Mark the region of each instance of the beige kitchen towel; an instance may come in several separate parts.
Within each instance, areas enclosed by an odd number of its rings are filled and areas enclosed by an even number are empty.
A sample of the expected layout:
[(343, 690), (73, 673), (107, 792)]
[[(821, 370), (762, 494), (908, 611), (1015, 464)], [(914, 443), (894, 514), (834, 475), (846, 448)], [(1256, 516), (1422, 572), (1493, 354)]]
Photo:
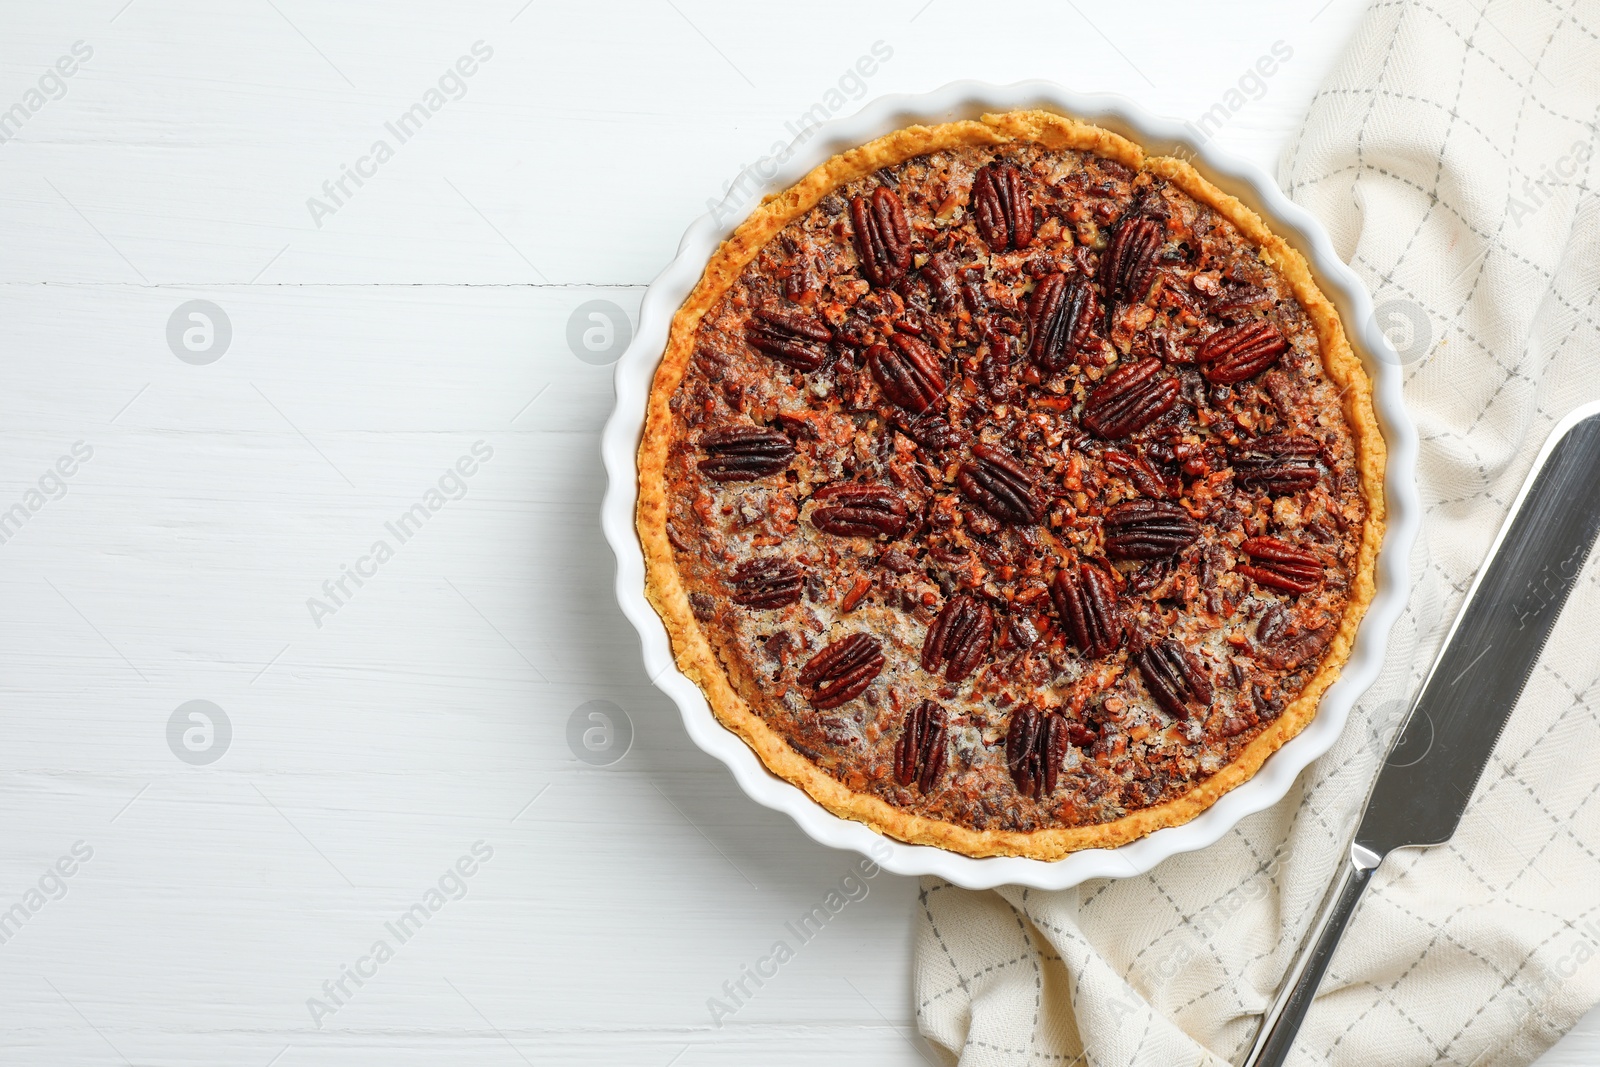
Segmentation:
[[(1402, 360), (1406, 399), (1422, 439), (1419, 480), (1425, 511), (1409, 607), (1391, 638), (1385, 674), (1361, 702), (1338, 746), (1304, 773), (1290, 795), (1202, 852), (1176, 857), (1146, 876), (1088, 883), (1074, 890), (969, 892), (930, 878), (923, 883), (914, 986), (921, 1032), (964, 1065), (1185, 1065), (1239, 1062), (1340, 860), (1387, 741), (1548, 431), (1571, 408), (1600, 395), (1600, 206), (1593, 191), (1600, 98), (1600, 0), (1392, 0), (1375, 3), (1282, 164), (1280, 183), (1328, 227), (1339, 253), (1365, 278)], [(1600, 714), (1600, 562), (1592, 557), (1450, 845), (1395, 853), (1382, 866), (1335, 959), (1290, 1062), (1303, 1065), (1526, 1065), (1600, 997)]]

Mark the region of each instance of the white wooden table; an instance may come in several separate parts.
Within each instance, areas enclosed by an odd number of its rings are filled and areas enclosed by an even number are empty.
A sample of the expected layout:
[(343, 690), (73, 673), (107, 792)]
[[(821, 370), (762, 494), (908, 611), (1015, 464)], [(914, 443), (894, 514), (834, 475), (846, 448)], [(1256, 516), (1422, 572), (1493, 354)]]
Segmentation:
[[(771, 6), (692, 0), (592, 4), (141, 0), (5, 1), (0, 51), (0, 433), (0, 679), (5, 723), (0, 755), (0, 1062), (20, 1064), (813, 1064), (919, 1064), (908, 978), (914, 881), (882, 874), (719, 1028), (706, 1005), (848, 873), (851, 863), (745, 799), (721, 767), (691, 747), (670, 704), (649, 685), (609, 589), (613, 562), (599, 535), (597, 435), (612, 400), (606, 354), (568, 345), (569, 321), (587, 301), (610, 301), (630, 315), (692, 216), (815, 104), (839, 113), (881, 93), (924, 90), (955, 78), (1045, 78), (1132, 94), (1160, 114), (1223, 117), (1219, 141), (1269, 167), (1354, 27), (1361, 1), (1005, 5), (1006, 29), (957, 0)], [(631, 721), (631, 748), (606, 768), (576, 758), (568, 721), (607, 700)], [(1545, 1061), (1572, 1065), (1600, 1058), (1592, 1023)], [(1260, 83), (1240, 79), (1280, 40), (1293, 56)], [(881, 42), (871, 78), (848, 73)]]

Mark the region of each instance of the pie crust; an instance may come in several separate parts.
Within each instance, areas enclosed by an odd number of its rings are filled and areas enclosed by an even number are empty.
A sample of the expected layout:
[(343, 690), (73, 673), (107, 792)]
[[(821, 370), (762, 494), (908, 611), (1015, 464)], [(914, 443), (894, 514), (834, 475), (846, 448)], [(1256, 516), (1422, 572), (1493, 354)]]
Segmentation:
[[(1051, 860), (1083, 848), (1116, 847), (1164, 827), (1183, 823), (1197, 816), (1233, 788), (1250, 778), (1270, 754), (1296, 734), (1314, 717), (1322, 693), (1338, 675), (1373, 593), (1373, 570), (1384, 526), (1383, 482), (1385, 447), (1372, 410), (1371, 383), (1349, 346), (1340, 318), (1314, 281), (1304, 258), (1272, 231), (1250, 209), (1209, 182), (1185, 160), (1148, 154), (1137, 144), (1110, 131), (1046, 111), (1019, 111), (934, 126), (910, 126), (829, 159), (784, 192), (769, 197), (741, 224), (707, 263), (704, 274), (674, 319), (649, 400), (645, 430), (639, 451), (639, 501), (637, 527), (647, 566), (647, 595), (666, 625), (678, 668), (703, 690), (717, 718), (746, 741), (771, 772), (802, 788), (834, 815), (854, 819), (892, 837), (917, 844), (930, 844), (973, 856), (1012, 855)], [(947, 784), (964, 772), (971, 781), (982, 781), (990, 796), (967, 796), (959, 816), (942, 817), (912, 808), (926, 807), (917, 783), (898, 788), (890, 778), (893, 768), (884, 761), (885, 750), (907, 728), (916, 704), (873, 679), (867, 692), (828, 709), (846, 735), (830, 759), (832, 773), (772, 723), (792, 714), (805, 714), (805, 687), (794, 684), (794, 672), (847, 632), (861, 628), (837, 625), (850, 617), (838, 609), (837, 597), (831, 611), (834, 622), (826, 627), (828, 633), (799, 635), (794, 664), (780, 653), (783, 664), (781, 692), (768, 676), (760, 650), (739, 643), (739, 634), (720, 622), (726, 616), (704, 610), (712, 588), (705, 576), (705, 550), (681, 530), (670, 531), (675, 505), (682, 508), (687, 490), (684, 479), (693, 477), (696, 441), (711, 429), (710, 424), (692, 427), (673, 409), (680, 387), (692, 376), (703, 321), (736, 289), (761, 254), (790, 224), (806, 218), (832, 193), (921, 157), (971, 159), (974, 153), (994, 161), (1030, 152), (1036, 161), (1042, 152), (1080, 164), (1108, 167), (1110, 172), (1127, 175), (1131, 184), (1155, 182), (1169, 198), (1188, 197), (1208, 218), (1224, 220), (1239, 248), (1249, 248), (1268, 274), (1279, 291), (1291, 294), (1307, 327), (1302, 344), (1314, 348), (1324, 385), (1311, 380), (1306, 390), (1318, 390), (1323, 400), (1336, 399), (1309, 413), (1342, 452), (1328, 460), (1328, 452), (1321, 453), (1328, 483), (1345, 486), (1341, 515), (1349, 522), (1338, 528), (1335, 543), (1321, 547), (1323, 563), (1337, 556), (1328, 584), (1337, 585), (1337, 594), (1317, 601), (1338, 607), (1338, 613), (1304, 636), (1301, 644), (1312, 650), (1305, 664), (1295, 664), (1292, 656), (1267, 649), (1262, 622), (1285, 582), (1293, 588), (1308, 578), (1295, 568), (1304, 565), (1304, 553), (1276, 562), (1269, 550), (1266, 562), (1239, 554), (1239, 538), (1269, 538), (1282, 531), (1276, 525), (1261, 530), (1262, 518), (1246, 516), (1246, 528), (1235, 530), (1220, 544), (1246, 571), (1277, 587), (1235, 576), (1219, 579), (1212, 572), (1209, 585), (1232, 591), (1221, 601), (1233, 628), (1224, 636), (1233, 642), (1223, 658), (1234, 664), (1232, 676), (1217, 666), (1217, 657), (1186, 660), (1204, 666), (1208, 683), (1194, 683), (1186, 691), (1180, 662), (1176, 683), (1165, 683), (1167, 695), (1188, 701), (1181, 714), (1169, 714), (1148, 669), (1134, 666), (1133, 655), (1163, 643), (1164, 634), (1151, 630), (1149, 619), (1183, 614), (1182, 602), (1149, 598), (1139, 617), (1143, 622), (1119, 621), (1123, 644), (1109, 657), (1078, 656), (1089, 663), (1079, 672), (1079, 687), (1093, 689), (1090, 679), (1112, 678), (1120, 693), (1149, 694), (1138, 708), (1124, 699), (1133, 716), (1144, 724), (1128, 729), (1100, 705), (1085, 711), (1080, 691), (1076, 707), (1051, 706), (1052, 687), (1033, 687), (1024, 692), (994, 697), (1005, 681), (979, 673), (988, 687), (982, 708), (975, 705), (978, 683), (964, 678), (958, 685), (940, 684), (942, 662), (935, 662), (914, 694), (947, 703), (968, 739), (965, 746), (946, 751), (945, 730), (939, 730), (940, 754), (936, 777)], [(1131, 752), (1147, 743), (1164, 745), (1181, 754), (1183, 764), (1190, 769), (1190, 777), (1157, 774), (1160, 797), (1143, 806), (1137, 802), (1138, 793), (1158, 789), (1147, 779), (1122, 794), (1135, 796), (1135, 803), (1104, 801), (1098, 795), (1081, 804), (1069, 795), (1075, 786), (1064, 769), (1056, 795), (1047, 810), (1042, 799), (1025, 796), (1025, 784), (996, 789), (996, 765), (1009, 768), (1014, 783), (1019, 780), (1016, 761), (1007, 759), (1007, 738), (995, 735), (996, 721), (1008, 715), (1014, 720), (1025, 704), (1048, 718), (1054, 713), (1084, 729), (1100, 731), (1068, 751), (1074, 766), (1109, 775), (1106, 767), (1128, 763)], [(1058, 395), (1082, 401), (1119, 369), (1150, 358), (1126, 352), (1126, 322), (1117, 327), (1125, 335), (1119, 347), (1110, 333), (1099, 350), (1111, 355), (1097, 367), (1092, 359), (1080, 359), (1067, 369), (1053, 372), (1055, 384), (1041, 388), (1067, 389)], [(1290, 663), (1282, 678), (1296, 683), (1292, 694), (1278, 694), (1279, 707), (1261, 704), (1263, 690), (1257, 687), (1252, 698), (1242, 697), (1249, 674), (1242, 674), (1236, 664), (1278, 654), (1279, 661)], [(1122, 596), (1154, 571), (1157, 591), (1163, 581), (1177, 582), (1169, 571), (1164, 579), (1158, 563), (1119, 557), (1122, 568), (1103, 559), (1088, 561), (1113, 576)], [(1244, 744), (1228, 741), (1215, 728), (1220, 713), (1205, 717), (1212, 691), (1219, 693), (1216, 707), (1269, 709), (1236, 735)], [(1153, 494), (1168, 497), (1167, 508), (1182, 505), (1192, 513), (1205, 513), (1205, 504), (1191, 501), (1190, 484), (1181, 475), (1164, 480), (1169, 471), (1145, 467), (1157, 480)], [(1209, 381), (1240, 382), (1222, 369), (1230, 358), (1226, 345), (1221, 358), (1198, 369), (1193, 357), (1173, 356), (1173, 365), (1156, 369), (1159, 378), (1184, 372), (1189, 382), (1203, 369)], [(1003, 504), (985, 520), (972, 506), (978, 489), (958, 500), (969, 523), (987, 529), (1011, 525)], [(1071, 652), (1073, 631), (1062, 614), (1055, 632), (1049, 624), (1060, 612), (1050, 612), (1048, 598), (1041, 601), (1047, 636), (1057, 635), (1056, 644)], [(1262, 505), (1268, 518), (1282, 517), (1292, 532), (1300, 520), (1293, 503), (1267, 499)], [(860, 258), (850, 211), (835, 228), (839, 245)], [(1028, 367), (1029, 331), (1016, 338), (1022, 348), (1003, 361), (1019, 375)], [(1011, 408), (1022, 409), (1041, 396), (1048, 403), (1052, 395), (1042, 391), (1036, 378), (1014, 388), (1026, 395)], [(1034, 632), (1024, 624), (1020, 630), (997, 632), (994, 639), (1019, 654), (1027, 638), (1014, 636)], [(1127, 438), (1115, 425), (1095, 443), (1097, 457)], [(890, 644), (882, 654), (904, 660), (906, 640), (896, 640), (894, 633), (870, 634)], [(931, 618), (931, 607), (907, 616), (906, 624), (920, 633), (937, 622)], [(1038, 288), (1039, 277), (1019, 287), (1011, 319), (1027, 319), (1020, 309), (1029, 298), (1022, 290)], [(707, 494), (756, 484), (750, 481), (715, 482), (697, 491), (704, 500)], [(1028, 614), (1020, 596), (1016, 602), (994, 601), (1006, 618)], [(974, 212), (969, 189), (960, 189), (954, 217)], [(839, 358), (856, 360), (859, 378), (862, 350), (842, 342), (832, 347), (846, 350)], [(804, 502), (794, 512), (791, 525), (813, 533), (801, 511)], [(1226, 750), (1227, 760), (1216, 766), (1205, 764), (1206, 754)], [(1105, 233), (1114, 234), (1115, 219), (1103, 230), (1095, 252), (1106, 255)], [(771, 362), (772, 371), (800, 377), (803, 371)], [(851, 744), (865, 751), (860, 766), (850, 766)], [(971, 351), (937, 353), (947, 363)], [(1074, 423), (1089, 413), (1087, 403), (1075, 407)], [(1176, 483), (1181, 489), (1162, 494), (1159, 485)], [(697, 594), (704, 618), (698, 617), (690, 594)], [(680, 559), (673, 535), (692, 558)], [(1206, 525), (1206, 530), (1223, 537), (1222, 525)], [(1204, 301), (1193, 293), (1180, 294), (1191, 303)], [(807, 585), (808, 598), (819, 594), (814, 583)], [(935, 488), (949, 495), (950, 479)], [(961, 375), (952, 369), (941, 376), (953, 380)], [(911, 275), (926, 265), (921, 254)], [(1204, 544), (1186, 559), (1211, 549)], [(914, 674), (918, 664), (898, 666)], [(928, 219), (916, 218), (920, 234)], [(1099, 530), (1101, 519), (1084, 520)], [(1152, 736), (1148, 728), (1153, 725), (1164, 732)], [(884, 618), (882, 610), (862, 617)], [(945, 589), (947, 605), (955, 590)], [(962, 689), (970, 690), (970, 698), (960, 698)], [(936, 382), (941, 388), (956, 388), (946, 382)], [(988, 777), (978, 778), (979, 763)], [(1159, 454), (1171, 461), (1170, 449)], [(1095, 721), (1094, 713), (1111, 718)], [(1114, 817), (1104, 817), (1109, 804)], [(879, 433), (890, 434), (887, 422)], [(1100, 423), (1116, 422), (1102, 415)], [(984, 649), (991, 639), (984, 633)], [(1071, 440), (1062, 449), (1070, 453)]]

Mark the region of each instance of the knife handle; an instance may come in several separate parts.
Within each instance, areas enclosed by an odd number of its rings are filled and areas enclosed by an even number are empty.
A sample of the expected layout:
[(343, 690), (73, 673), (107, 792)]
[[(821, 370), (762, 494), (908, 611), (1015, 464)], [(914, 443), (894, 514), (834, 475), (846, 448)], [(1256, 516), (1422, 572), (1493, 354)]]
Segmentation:
[(1353, 844), (1349, 857), (1322, 908), (1272, 1005), (1264, 1015), (1261, 1029), (1242, 1067), (1280, 1067), (1288, 1057), (1298, 1032), (1343, 933), (1382, 856), (1359, 844)]

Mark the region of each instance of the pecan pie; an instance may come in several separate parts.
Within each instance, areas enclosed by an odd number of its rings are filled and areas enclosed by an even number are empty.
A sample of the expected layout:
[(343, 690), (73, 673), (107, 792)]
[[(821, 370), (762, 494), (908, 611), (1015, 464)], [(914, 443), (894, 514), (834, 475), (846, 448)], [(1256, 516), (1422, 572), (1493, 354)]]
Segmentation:
[(1201, 813), (1308, 722), (1344, 660), (1373, 590), (1372, 572), (1383, 525), (1383, 453), (1366, 376), (1301, 255), (1186, 163), (1070, 118), (1033, 110), (899, 132), (835, 157), (759, 208), (720, 248), (676, 318), (655, 382), (641, 451), (638, 526), (648, 563), (649, 596), (669, 628), (678, 664), (773, 772), (802, 787), (829, 810), (901, 839), (979, 855), (1058, 857), (1079, 848), (1117, 845)]

